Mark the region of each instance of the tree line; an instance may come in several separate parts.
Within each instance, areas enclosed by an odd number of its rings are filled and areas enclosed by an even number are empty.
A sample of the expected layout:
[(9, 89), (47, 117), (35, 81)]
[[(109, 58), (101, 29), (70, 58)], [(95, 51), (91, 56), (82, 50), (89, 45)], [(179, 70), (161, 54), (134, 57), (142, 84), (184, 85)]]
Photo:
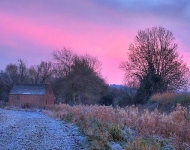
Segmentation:
[(80, 104), (78, 103), (87, 104), (93, 104), (116, 105), (124, 106), (128, 104), (133, 104), (146, 103), (150, 96), (156, 93), (162, 93), (168, 91), (175, 92), (182, 89), (188, 88), (189, 78), (189, 69), (183, 61), (182, 58), (177, 51), (177, 45), (174, 40), (175, 40), (172, 32), (162, 27), (154, 27), (138, 31), (134, 41), (128, 48), (128, 59), (120, 64), (120, 68), (125, 72), (124, 84), (121, 88), (117, 88), (108, 85), (101, 75), (101, 63), (97, 58), (87, 54), (85, 55), (78, 55), (69, 49), (65, 48), (52, 52), (52, 61), (42, 61), (37, 65), (32, 65), (28, 67), (27, 62), (20, 58), (17, 63), (11, 63), (7, 65), (5, 69), (0, 72), (0, 99), (7, 101), (8, 99), (8, 93), (15, 84), (45, 84), (50, 83), (52, 87), (57, 103)]
[(64, 48), (61, 50), (52, 52), (52, 61), (43, 61), (38, 65), (32, 65), (29, 67), (27, 66), (27, 62), (21, 59), (19, 59), (17, 63), (13, 64), (11, 63), (7, 65), (4, 71), (1, 71), (0, 76), (1, 93), (1, 98), (7, 100), (8, 94), (12, 87), (16, 84), (51, 84), (54, 93), (56, 97), (57, 102), (62, 102), (75, 104), (82, 103), (86, 104), (97, 103), (102, 96), (106, 91), (108, 87), (105, 81), (101, 76), (99, 69), (100, 69), (101, 64), (97, 58), (87, 55), (80, 56), (74, 53), (68, 49)]

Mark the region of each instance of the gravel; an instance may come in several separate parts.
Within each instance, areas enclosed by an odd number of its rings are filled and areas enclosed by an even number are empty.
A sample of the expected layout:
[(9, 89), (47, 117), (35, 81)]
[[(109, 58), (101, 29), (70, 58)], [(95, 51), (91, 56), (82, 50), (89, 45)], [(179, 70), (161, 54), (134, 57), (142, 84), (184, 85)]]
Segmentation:
[(62, 121), (51, 118), (38, 111), (24, 111), (0, 109), (0, 150), (81, 150), (86, 149), (86, 138), (79, 132), (77, 127), (71, 124), (67, 124)]

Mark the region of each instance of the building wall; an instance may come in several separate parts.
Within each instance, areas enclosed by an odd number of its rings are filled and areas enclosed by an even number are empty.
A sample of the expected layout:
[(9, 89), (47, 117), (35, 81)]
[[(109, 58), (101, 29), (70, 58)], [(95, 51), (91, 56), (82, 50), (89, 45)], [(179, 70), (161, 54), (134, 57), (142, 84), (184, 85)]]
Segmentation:
[(46, 106), (49, 106), (47, 107), (52, 106), (54, 105), (54, 95), (50, 85), (49, 85), (45, 96), (46, 102)]
[(38, 107), (42, 108), (55, 106), (54, 105), (54, 95), (50, 85), (49, 84), (47, 91), (45, 95), (22, 95), (10, 94), (9, 97), (9, 102), (10, 106), (27, 107)]
[(9, 100), (10, 106), (26, 107), (37, 107), (44, 108), (46, 105), (45, 95), (9, 95)]

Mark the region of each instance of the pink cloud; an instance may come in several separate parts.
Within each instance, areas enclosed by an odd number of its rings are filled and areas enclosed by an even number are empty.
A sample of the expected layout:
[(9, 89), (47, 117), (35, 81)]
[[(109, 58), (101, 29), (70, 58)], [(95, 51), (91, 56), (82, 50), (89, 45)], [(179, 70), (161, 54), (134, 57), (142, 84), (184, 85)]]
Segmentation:
[[(59, 1), (55, 3), (49, 1), (48, 3), (35, 1), (30, 3), (30, 7), (24, 7), (29, 5), (24, 1), (14, 4), (10, 3), (6, 4), (6, 9), (1, 8), (0, 17), (1, 22), (0, 27), (0, 45), (5, 45), (17, 50), (13, 51), (9, 51), (10, 55), (18, 56), (22, 53), (25, 58), (32, 57), (33, 62), (37, 62), (34, 59), (46, 59), (46, 53), (51, 53), (53, 50), (60, 49), (64, 46), (72, 49), (79, 54), (87, 53), (97, 57), (102, 63), (102, 75), (107, 78), (109, 83), (122, 83), (123, 73), (122, 71), (118, 69), (120, 62), (127, 59), (126, 55), (129, 44), (133, 41), (138, 30), (143, 29), (157, 25), (162, 25), (166, 27), (170, 27), (177, 30), (176, 27), (182, 27), (183, 22), (176, 22), (175, 20), (171, 20), (166, 17), (156, 16), (155, 13), (151, 13), (147, 11), (139, 15), (139, 12), (135, 12), (126, 6), (126, 10), (120, 13), (120, 9), (115, 10), (113, 7), (104, 7), (104, 5), (97, 5), (91, 1), (86, 0), (81, 2), (73, 1), (69, 2)], [(185, 47), (185, 43), (181, 42), (180, 44), (180, 48), (188, 49), (187, 44)], [(185, 52), (185, 60), (188, 61), (189, 53), (180, 49), (180, 51)], [(18, 8), (12, 11), (9, 7), (11, 4), (11, 8)]]
[[(22, 43), (24, 39), (24, 41), (29, 41), (37, 47), (48, 47), (48, 51), (50, 52), (56, 49), (60, 49), (64, 46), (69, 47), (75, 51), (80, 54), (88, 53), (99, 58), (102, 62), (103, 66), (102, 74), (108, 78), (108, 82), (121, 83), (122, 75), (121, 71), (118, 68), (120, 61), (124, 59), (126, 52), (129, 39), (130, 35), (123, 31), (118, 29), (116, 31), (113, 27), (101, 26), (97, 24), (92, 24), (88, 22), (77, 22), (71, 19), (66, 21), (71, 26), (57, 26), (55, 29), (51, 24), (47, 25), (40, 22), (36, 22), (25, 18), (7, 14), (0, 11), (0, 18), (2, 22), (0, 26), (2, 34), (5, 36), (1, 42), (3, 44), (11, 46), (15, 48), (20, 49), (20, 52), (25, 50), (27, 46), (26, 43)], [(115, 72), (119, 72), (116, 76)], [(45, 48), (43, 51), (47, 51)]]

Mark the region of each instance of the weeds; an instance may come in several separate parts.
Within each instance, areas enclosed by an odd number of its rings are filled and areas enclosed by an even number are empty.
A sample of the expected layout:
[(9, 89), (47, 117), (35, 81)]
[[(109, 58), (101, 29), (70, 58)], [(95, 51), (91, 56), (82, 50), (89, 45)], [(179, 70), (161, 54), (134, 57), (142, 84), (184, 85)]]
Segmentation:
[[(146, 139), (143, 137), (150, 137), (155, 135), (164, 139), (172, 139), (172, 146), (177, 147), (177, 149), (185, 149), (190, 143), (190, 120), (186, 119), (184, 114), (188, 111), (187, 108), (177, 105), (175, 110), (168, 114), (164, 113), (160, 113), (158, 110), (150, 111), (147, 108), (143, 111), (139, 111), (137, 107), (132, 106), (124, 108), (124, 109), (119, 107), (115, 108), (108, 106), (96, 106), (98, 105), (90, 106), (83, 105), (71, 106), (62, 104), (60, 105), (56, 105), (54, 110), (57, 117), (65, 119), (78, 125), (81, 129), (89, 138), (90, 145), (90, 149), (102, 149), (106, 147), (109, 148), (108, 142), (112, 141), (119, 142), (126, 141), (124, 142), (130, 141), (132, 147), (128, 147), (130, 150), (133, 146), (134, 149), (158, 149), (164, 146), (161, 141), (150, 140), (150, 138)], [(131, 137), (122, 131), (125, 128), (130, 128), (135, 130), (137, 134), (133, 141), (127, 140)]]
[(125, 139), (122, 131), (119, 126), (114, 126), (110, 128), (109, 132), (111, 136), (111, 138), (112, 138), (114, 142), (120, 141), (124, 141)]

